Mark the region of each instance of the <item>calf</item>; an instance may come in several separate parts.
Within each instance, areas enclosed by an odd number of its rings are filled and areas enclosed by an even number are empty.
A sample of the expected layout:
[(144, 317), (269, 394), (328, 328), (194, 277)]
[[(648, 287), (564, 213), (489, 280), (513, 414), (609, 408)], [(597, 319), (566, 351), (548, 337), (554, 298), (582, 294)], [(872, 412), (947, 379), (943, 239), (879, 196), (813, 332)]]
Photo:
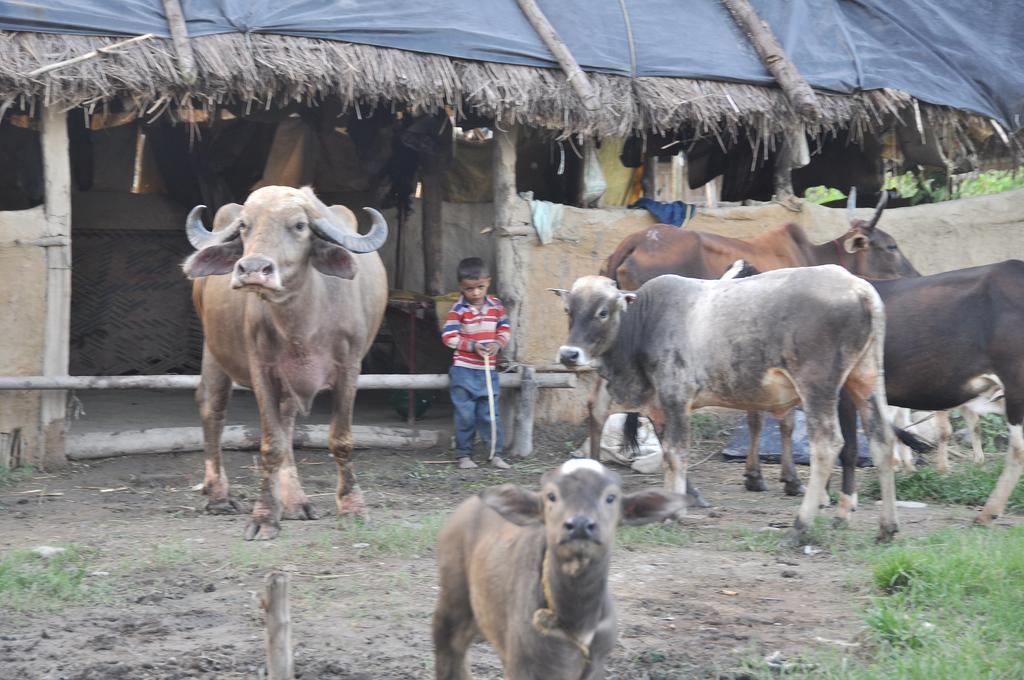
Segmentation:
[(846, 388), (860, 411), (880, 474), (883, 497), (880, 534), (885, 539), (897, 530), (891, 458), (892, 434), (884, 418), (886, 400), (882, 376), (885, 316), (880, 299), (870, 284), (833, 265), (779, 270), (749, 278), (727, 281), (708, 281), (665, 275), (647, 282), (635, 293), (620, 291), (612, 280), (597, 276), (580, 277), (570, 291), (558, 290), (570, 319), (569, 340), (559, 349), (562, 364), (572, 367), (596, 364), (613, 400), (633, 409), (660, 411), (666, 488), (675, 491), (685, 490), (690, 412), (706, 405), (785, 414), (801, 402), (806, 413), (812, 455), (810, 479), (794, 527), (797, 540), (827, 499), (826, 484), (841, 443), (837, 411), (840, 388)]
[(603, 678), (606, 658), (616, 643), (616, 617), (607, 582), (611, 553), (618, 524), (642, 524), (671, 517), (685, 508), (686, 497), (655, 490), (623, 495), (620, 477), (590, 458), (569, 461), (542, 477), (540, 494), (511, 484), (489, 488), (458, 506), (439, 537), (440, 594), (432, 622), (437, 680), (464, 680), (470, 678), (467, 650), (473, 641), (482, 636), (497, 650), (504, 667), (504, 677), (513, 680), (571, 680)]

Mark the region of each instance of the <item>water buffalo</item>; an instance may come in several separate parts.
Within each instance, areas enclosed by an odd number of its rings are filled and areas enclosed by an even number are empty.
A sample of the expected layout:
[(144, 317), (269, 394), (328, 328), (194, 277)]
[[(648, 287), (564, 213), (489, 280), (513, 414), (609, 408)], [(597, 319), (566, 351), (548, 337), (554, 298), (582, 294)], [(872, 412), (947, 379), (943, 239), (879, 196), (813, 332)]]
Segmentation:
[(314, 519), (317, 515), (299, 483), (292, 447), (295, 416), (307, 413), (315, 395), (326, 387), (334, 391), (334, 407), (328, 445), (340, 469), (336, 500), (339, 514), (366, 513), (351, 461), (353, 443), (351, 431), (352, 412), (361, 360), (373, 341), (384, 313), (388, 288), (385, 271), (377, 250), (387, 238), (387, 224), (379, 212), (366, 208), (374, 219), (370, 233), (359, 235), (354, 214), (342, 206), (326, 207), (311, 190), (272, 186), (253, 191), (243, 205), (227, 204), (216, 212), (213, 233), (206, 230), (200, 218), (204, 205), (190, 212), (186, 227), (188, 238), (196, 250), (182, 267), (193, 283), (193, 300), (205, 334), (201, 381), (196, 396), (203, 424), (206, 459), (204, 485), (208, 512), (240, 512), (240, 506), (229, 494), (228, 480), (222, 462), (220, 441), (232, 382), (253, 388), (259, 407), (262, 434), (260, 450), (261, 488), (244, 535), (246, 539), (273, 539), (279, 532), (281, 519)]

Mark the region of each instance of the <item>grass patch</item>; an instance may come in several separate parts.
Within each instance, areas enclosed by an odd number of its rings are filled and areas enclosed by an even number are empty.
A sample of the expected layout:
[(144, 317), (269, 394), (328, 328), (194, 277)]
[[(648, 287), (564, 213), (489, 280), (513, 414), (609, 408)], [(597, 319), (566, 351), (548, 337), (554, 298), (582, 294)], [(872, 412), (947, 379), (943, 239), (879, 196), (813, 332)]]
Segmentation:
[(29, 550), (15, 550), (0, 556), (0, 608), (19, 612), (56, 609), (65, 604), (85, 600), (90, 591), (85, 581), (87, 575), (86, 556), (76, 547), (66, 547), (65, 551), (47, 558)]
[(391, 520), (384, 522), (374, 522), (368, 525), (357, 522), (346, 524), (343, 537), (338, 537), (339, 541), (343, 540), (345, 545), (369, 544), (359, 549), (363, 555), (409, 557), (430, 552), (436, 547), (438, 534), (449, 513), (435, 513), (421, 516), (416, 522), (404, 520)]
[(668, 546), (685, 546), (691, 542), (690, 536), (684, 532), (682, 527), (675, 524), (653, 523), (639, 526), (620, 526), (617, 531), (617, 543), (621, 546), (628, 548), (639, 546), (661, 545)]
[(929, 536), (905, 541), (880, 551), (871, 558), (871, 581), (878, 592), (865, 612), (867, 661), (832, 653), (817, 658), (814, 671), (806, 677), (858, 680), (959, 678), (978, 679), (1019, 677), (1024, 664), (1024, 588), (1024, 526), (1003, 530), (945, 530)]
[[(989, 461), (985, 466), (963, 465), (944, 475), (931, 468), (922, 468), (913, 473), (897, 475), (896, 480), (897, 497), (904, 500), (926, 501), (962, 505), (983, 505), (994, 487), (1003, 467), (1003, 461)], [(1019, 485), (1011, 495), (1007, 505), (1007, 510), (1018, 511), (1024, 510), (1024, 486)], [(880, 496), (877, 478), (867, 479), (863, 486), (863, 493), (868, 498), (877, 500)]]
[(34, 470), (31, 466), (26, 466), (12, 469), (4, 467), (0, 467), (0, 488), (16, 484), (26, 480), (32, 477)]
[[(803, 543), (815, 546), (833, 553), (870, 552), (875, 549), (876, 527), (832, 527), (832, 517), (820, 515), (815, 518), (814, 524), (806, 531)], [(790, 529), (770, 530), (755, 530), (744, 528), (736, 528), (731, 533), (727, 542), (722, 548), (742, 551), (763, 552), (774, 554), (796, 551), (788, 542)]]

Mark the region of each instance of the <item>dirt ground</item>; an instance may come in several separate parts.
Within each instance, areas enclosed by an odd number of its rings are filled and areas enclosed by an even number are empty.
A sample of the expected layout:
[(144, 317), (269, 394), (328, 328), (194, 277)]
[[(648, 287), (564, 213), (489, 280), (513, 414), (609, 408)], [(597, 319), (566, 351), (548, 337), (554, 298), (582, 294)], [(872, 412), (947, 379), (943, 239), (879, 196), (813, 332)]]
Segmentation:
[[(274, 543), (243, 542), (244, 516), (208, 516), (199, 511), (204, 500), (192, 487), (203, 479), (201, 453), (136, 456), (76, 465), (59, 473), (35, 474), (0, 489), (0, 513), (5, 519), (0, 552), (44, 545), (75, 545), (87, 559), (86, 599), (54, 609), (0, 612), (0, 675), (5, 678), (89, 680), (198, 678), (223, 680), (261, 676), (264, 630), (259, 598), (270, 569), (289, 571), (297, 671), (304, 680), (432, 678), (430, 618), (437, 593), (433, 536), (446, 515), (461, 499), (488, 485), (512, 481), (535, 487), (540, 473), (560, 463), (580, 439), (577, 431), (549, 429), (539, 435), (536, 453), (509, 472), (455, 469), (445, 452), (359, 451), (356, 467), (373, 516), (369, 528), (337, 523), (331, 505), (337, 470), (324, 451), (301, 451), (297, 456), (304, 486), (326, 518), (286, 524)], [(833, 555), (827, 547), (818, 552), (758, 552), (759, 540), (790, 524), (799, 501), (782, 495), (777, 466), (766, 466), (767, 493), (753, 494), (741, 489), (742, 466), (713, 458), (692, 471), (695, 480), (714, 508), (694, 511), (678, 526), (663, 528), (673, 538), (657, 544), (621, 541), (612, 560), (611, 583), (619, 614), (619, 643), (609, 665), (609, 678), (742, 678), (744, 662), (780, 652), (783, 659), (795, 659), (857, 640), (862, 630), (858, 611), (869, 595), (862, 564)], [(932, 507), (901, 511), (903, 535), (968, 523), (969, 508)], [(253, 452), (226, 453), (234, 490), (250, 501), (256, 489)], [(499, 660), (487, 644), (472, 648), (475, 678), (501, 678)], [(873, 503), (866, 502), (856, 516), (852, 535), (873, 535), (878, 517)], [(628, 490), (660, 484), (660, 478), (621, 471)]]

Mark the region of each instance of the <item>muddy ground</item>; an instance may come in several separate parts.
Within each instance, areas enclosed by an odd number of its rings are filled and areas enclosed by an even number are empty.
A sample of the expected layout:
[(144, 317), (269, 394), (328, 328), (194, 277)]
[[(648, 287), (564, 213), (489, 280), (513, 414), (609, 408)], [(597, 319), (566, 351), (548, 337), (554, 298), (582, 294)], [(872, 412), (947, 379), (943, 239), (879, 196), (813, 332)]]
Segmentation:
[[(64, 471), (29, 476), (0, 487), (0, 552), (39, 546), (76, 546), (88, 566), (80, 600), (56, 605), (0, 610), (0, 677), (95, 680), (162, 678), (254, 679), (262, 673), (263, 623), (259, 600), (268, 571), (277, 568), (291, 573), (291, 604), (297, 669), (302, 679), (391, 679), (432, 677), (430, 618), (437, 591), (433, 538), (444, 517), (461, 499), (488, 485), (511, 481), (535, 486), (541, 472), (560, 463), (579, 441), (578, 431), (549, 429), (539, 434), (536, 454), (510, 471), (454, 469), (445, 452), (357, 451), (358, 474), (373, 515), (369, 528), (338, 523), (331, 509), (336, 470), (325, 451), (300, 451), (297, 457), (305, 488), (327, 517), (316, 521), (287, 522), (276, 542), (250, 543), (242, 540), (245, 516), (204, 516), (201, 496), (190, 488), (203, 479), (200, 453), (136, 456), (76, 465)], [(609, 678), (741, 678), (747, 665), (779, 651), (786, 661), (811, 657), (822, 651), (850, 649), (835, 642), (858, 642), (863, 630), (859, 613), (870, 594), (863, 563), (827, 546), (811, 556), (796, 550), (761, 552), (793, 518), (798, 500), (783, 496), (776, 466), (765, 466), (770, 491), (754, 495), (741, 489), (742, 466), (714, 457), (692, 472), (713, 509), (695, 511), (679, 526), (659, 527), (647, 537), (620, 542), (612, 564), (611, 585), (620, 610), (619, 643), (609, 665)], [(924, 510), (902, 510), (903, 536), (969, 522), (971, 509), (931, 506)], [(254, 454), (234, 451), (225, 457), (235, 490), (250, 501), (255, 492)], [(841, 541), (868, 543), (878, 519), (874, 503), (865, 503)], [(486, 643), (472, 650), (476, 678), (501, 678), (500, 663)], [(628, 490), (661, 483), (659, 478), (622, 471)], [(720, 445), (706, 440), (694, 460)]]

